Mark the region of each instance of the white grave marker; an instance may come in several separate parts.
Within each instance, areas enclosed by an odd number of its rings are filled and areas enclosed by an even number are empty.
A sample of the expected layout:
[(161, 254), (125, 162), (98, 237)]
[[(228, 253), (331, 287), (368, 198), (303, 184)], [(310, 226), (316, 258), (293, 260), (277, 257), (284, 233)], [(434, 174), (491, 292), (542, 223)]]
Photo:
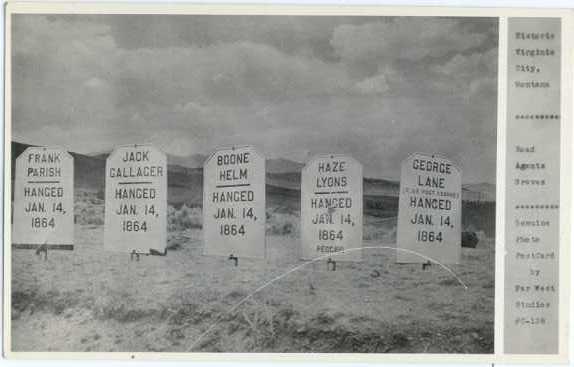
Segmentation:
[(149, 253), (151, 249), (161, 252), (165, 251), (167, 239), (167, 162), (165, 154), (151, 145), (130, 145), (118, 147), (111, 153), (106, 162), (106, 176), (104, 248), (111, 251), (145, 253)]
[(74, 245), (74, 190), (73, 186), (74, 174), (73, 157), (67, 152), (61, 149), (44, 147), (28, 147), (16, 160), (14, 188), (14, 209), (12, 243), (24, 245)]
[[(398, 248), (416, 252), (429, 257), (441, 263), (450, 264), (459, 263), (461, 250), (461, 171), (449, 160), (438, 156), (415, 153), (403, 161), (401, 169), (397, 239)], [(403, 251), (397, 251), (397, 263), (427, 263), (428, 260), (414, 254)]]
[[(301, 190), (301, 221), (303, 250), (302, 258), (307, 260), (353, 248), (362, 247), (363, 199), (363, 177), (361, 164), (352, 158), (344, 155), (321, 155), (314, 158), (306, 164), (302, 171)], [(355, 250), (332, 257), (334, 261), (362, 261), (362, 250)]]
[(265, 159), (252, 147), (246, 146), (216, 151), (204, 164), (203, 210), (204, 254), (213, 255), (261, 258), (265, 258), (265, 223), (266, 219), (265, 204)]

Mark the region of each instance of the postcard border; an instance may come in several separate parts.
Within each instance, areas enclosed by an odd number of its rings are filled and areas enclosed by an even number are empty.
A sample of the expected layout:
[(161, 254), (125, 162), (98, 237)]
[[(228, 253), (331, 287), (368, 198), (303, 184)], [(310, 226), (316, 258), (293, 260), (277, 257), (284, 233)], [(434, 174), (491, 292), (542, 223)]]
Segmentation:
[[(17, 359), (123, 359), (217, 361), (225, 361), (232, 357), (236, 361), (295, 361), (318, 362), (408, 362), (431, 363), (441, 362), (526, 363), (568, 363), (570, 308), (570, 288), (571, 230), (570, 225), (574, 210), (571, 205), (572, 185), (573, 130), (572, 123), (572, 52), (574, 45), (572, 38), (572, 9), (521, 8), (433, 7), (422, 6), (288, 5), (199, 4), (74, 3), (69, 2), (8, 2), (5, 9), (5, 83), (4, 116), (5, 120), (4, 139), (4, 199), (11, 198), (10, 166), (5, 163), (11, 161), (11, 60), (10, 56), (11, 38), (11, 14), (148, 14), (289, 15), (331, 16), (342, 15), (373, 16), (429, 16), (472, 17), (495, 17), (499, 19), (498, 109), (497, 116), (497, 177), (495, 283), (495, 312), (494, 316), (495, 348), (492, 354), (419, 354), (289, 353), (103, 353), (79, 352), (11, 352), (11, 321), (10, 317), (11, 267), (7, 259), (11, 259), (11, 246), (4, 245), (3, 275), (4, 279), (3, 306), (4, 325), (3, 336), (4, 356)], [(560, 346), (558, 355), (510, 355), (502, 353), (504, 304), (499, 300), (504, 298), (504, 204), (506, 120), (506, 83), (506, 44), (506, 21), (508, 17), (558, 17), (562, 19), (562, 28), (561, 133), (560, 252), (560, 303), (559, 308), (560, 330)], [(10, 204), (4, 201), (4, 244), (10, 244)]]

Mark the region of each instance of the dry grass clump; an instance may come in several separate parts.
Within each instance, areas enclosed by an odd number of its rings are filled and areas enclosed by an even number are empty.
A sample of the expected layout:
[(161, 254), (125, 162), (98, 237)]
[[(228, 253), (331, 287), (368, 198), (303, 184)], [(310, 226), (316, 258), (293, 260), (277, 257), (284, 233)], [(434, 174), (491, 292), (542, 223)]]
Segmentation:
[(176, 208), (172, 206), (168, 206), (168, 231), (181, 231), (191, 229), (201, 229), (203, 226), (202, 209), (198, 207), (189, 207), (184, 204), (180, 208)]
[(266, 234), (270, 235), (291, 236), (300, 236), (300, 217), (291, 213), (271, 212), (267, 211), (267, 215), (266, 230)]
[(74, 212), (74, 220), (76, 224), (91, 225), (104, 225), (104, 201), (96, 196), (94, 193), (80, 191), (75, 193)]

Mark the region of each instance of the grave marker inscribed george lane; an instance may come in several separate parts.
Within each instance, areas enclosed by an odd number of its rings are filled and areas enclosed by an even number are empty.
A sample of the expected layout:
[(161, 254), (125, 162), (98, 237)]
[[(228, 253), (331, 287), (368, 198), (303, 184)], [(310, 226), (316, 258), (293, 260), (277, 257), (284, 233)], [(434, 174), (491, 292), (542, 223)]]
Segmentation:
[(44, 147), (28, 147), (16, 160), (14, 190), (14, 209), (12, 241), (15, 244), (23, 244), (72, 245), (74, 241), (74, 221), (73, 182), (74, 174), (73, 157), (67, 152), (61, 149)]
[(165, 251), (167, 238), (166, 234), (167, 226), (167, 162), (165, 154), (154, 147), (149, 145), (130, 145), (116, 148), (106, 160), (106, 190), (104, 246), (106, 250), (125, 252), (149, 253), (151, 248), (158, 251)]
[[(397, 233), (397, 248), (420, 253), (441, 263), (450, 264), (459, 263), (461, 250), (461, 171), (447, 159), (437, 156), (415, 153), (402, 162), (399, 201), (399, 211)], [(427, 263), (429, 260), (417, 255), (397, 250), (397, 263)]]
[[(302, 258), (307, 260), (353, 248), (362, 247), (363, 197), (363, 180), (361, 164), (352, 158), (344, 155), (323, 155), (315, 157), (307, 163), (302, 172), (301, 187), (301, 220), (303, 251)], [(356, 250), (335, 256), (332, 260), (339, 261), (362, 261), (362, 250)]]
[(204, 166), (203, 213), (204, 251), (205, 255), (212, 255), (265, 258), (265, 223), (266, 219), (265, 204), (265, 160), (253, 147), (248, 146), (216, 151), (206, 162)]

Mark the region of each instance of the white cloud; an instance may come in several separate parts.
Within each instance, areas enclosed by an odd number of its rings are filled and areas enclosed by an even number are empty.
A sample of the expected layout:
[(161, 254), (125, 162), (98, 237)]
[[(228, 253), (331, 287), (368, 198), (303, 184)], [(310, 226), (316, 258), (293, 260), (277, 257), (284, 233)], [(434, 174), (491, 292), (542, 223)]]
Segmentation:
[[(482, 159), (495, 148), (496, 90), (491, 90), (496, 68), (496, 50), (486, 53), (472, 50), (484, 41), (486, 35), (462, 30), (458, 20), (401, 18), (386, 22), (375, 20), (360, 24), (324, 19), (316, 26), (311, 19), (281, 18), (276, 28), (265, 19), (265, 28), (274, 30), (268, 38), (261, 32), (248, 33), (255, 26), (252, 22), (210, 23), (210, 35), (190, 35), (185, 22), (180, 23), (175, 33), (167, 27), (161, 32), (152, 22), (142, 36), (126, 33), (128, 28), (80, 17), (57, 18), (36, 15), (15, 17), (14, 131), (30, 143), (63, 145), (80, 152), (102, 151), (114, 145), (151, 141), (170, 154), (185, 156), (196, 153), (207, 154), (219, 146), (253, 144), (270, 157), (285, 157), (299, 160), (313, 154), (338, 151), (352, 155), (364, 163), (369, 175), (391, 177), (397, 175), (400, 162), (413, 148), (446, 152), (465, 162), (471, 175), (468, 181), (494, 178), (494, 161)], [(170, 31), (167, 45), (151, 39)], [(235, 26), (239, 30), (233, 38), (229, 35)]]
[(362, 94), (383, 94), (389, 91), (389, 86), (387, 78), (384, 74), (380, 74), (369, 78), (367, 78), (355, 84), (355, 90)]
[(497, 50), (492, 48), (489, 52), (473, 53), (469, 55), (457, 54), (444, 64), (435, 66), (434, 69), (436, 72), (455, 77), (470, 78), (468, 77), (483, 75), (495, 75), (497, 68)]
[(336, 52), (345, 62), (354, 63), (364, 62), (368, 63), (385, 64), (397, 60), (418, 61), (428, 57), (438, 58), (454, 52), (460, 53), (478, 46), (486, 40), (486, 34), (462, 31), (459, 21), (454, 19), (409, 17), (401, 17), (388, 21), (381, 21), (358, 25), (342, 25), (336, 28), (331, 42)]
[(153, 135), (149, 138), (149, 142), (164, 152), (172, 155), (184, 157), (197, 153), (202, 147), (201, 141), (190, 136), (185, 136), (176, 131), (162, 131)]
[(96, 77), (92, 77), (84, 82), (84, 86), (88, 88), (97, 89), (105, 88), (106, 84), (106, 82), (101, 79)]

